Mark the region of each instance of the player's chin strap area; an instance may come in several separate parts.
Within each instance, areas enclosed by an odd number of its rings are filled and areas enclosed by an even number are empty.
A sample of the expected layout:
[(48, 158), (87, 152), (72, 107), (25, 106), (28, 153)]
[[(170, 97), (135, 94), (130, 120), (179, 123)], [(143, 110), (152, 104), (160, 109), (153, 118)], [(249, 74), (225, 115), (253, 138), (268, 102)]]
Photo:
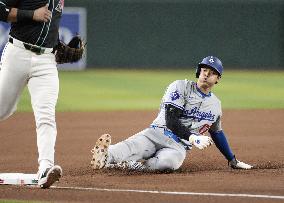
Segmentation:
[(178, 143), (183, 144), (186, 150), (190, 150), (192, 147), (192, 145), (191, 144), (187, 144), (183, 142), (182, 141), (180, 138), (171, 131), (165, 127), (158, 126), (154, 125), (150, 125), (150, 128), (159, 128), (164, 130), (164, 135), (172, 139)]

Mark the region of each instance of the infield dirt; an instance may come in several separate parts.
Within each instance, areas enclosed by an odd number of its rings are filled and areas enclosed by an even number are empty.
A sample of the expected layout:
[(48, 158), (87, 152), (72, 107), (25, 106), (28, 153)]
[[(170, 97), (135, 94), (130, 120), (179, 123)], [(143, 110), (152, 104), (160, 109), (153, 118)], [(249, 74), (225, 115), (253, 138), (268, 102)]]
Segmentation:
[[(181, 168), (173, 173), (145, 173), (110, 170), (93, 171), (90, 167), (91, 150), (99, 136), (104, 133), (112, 134), (112, 142), (116, 143), (146, 128), (156, 116), (157, 111), (109, 112), (77, 113), (57, 113), (57, 120), (58, 132), (56, 148), (56, 163), (63, 167), (63, 178), (54, 185), (62, 187), (75, 187), (109, 189), (155, 190), (160, 191), (214, 193), (252, 194), (284, 196), (284, 110), (225, 110), (223, 114), (223, 121), (222, 125), (233, 151), (240, 160), (254, 165), (255, 169), (247, 171), (229, 169), (226, 161), (215, 146), (202, 150), (194, 149), (189, 152)], [(57, 202), (156, 202), (255, 202), (283, 202), (283, 199), (274, 199), (239, 197), (222, 197), (187, 195), (157, 194), (126, 192), (104, 191), (65, 189), (52, 188), (47, 190), (22, 186), (6, 186), (0, 185), (0, 199), (35, 200)], [(12, 172), (37, 173), (37, 156), (36, 137), (33, 113), (17, 113), (7, 120), (0, 123), (0, 173)]]

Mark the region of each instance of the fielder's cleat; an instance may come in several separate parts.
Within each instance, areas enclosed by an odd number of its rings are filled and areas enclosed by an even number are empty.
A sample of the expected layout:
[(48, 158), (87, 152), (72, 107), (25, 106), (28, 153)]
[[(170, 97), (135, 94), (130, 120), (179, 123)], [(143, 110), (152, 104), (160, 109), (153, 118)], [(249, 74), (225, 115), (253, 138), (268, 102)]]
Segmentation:
[(102, 168), (105, 167), (107, 161), (108, 155), (108, 149), (111, 143), (111, 136), (108, 134), (104, 134), (98, 139), (94, 147), (91, 151), (93, 154), (92, 158), (91, 163), (92, 168), (97, 170)]
[(61, 178), (62, 174), (62, 170), (60, 166), (56, 165), (50, 168), (47, 168), (43, 173), (39, 174), (38, 185), (43, 189), (49, 188), (49, 187)]

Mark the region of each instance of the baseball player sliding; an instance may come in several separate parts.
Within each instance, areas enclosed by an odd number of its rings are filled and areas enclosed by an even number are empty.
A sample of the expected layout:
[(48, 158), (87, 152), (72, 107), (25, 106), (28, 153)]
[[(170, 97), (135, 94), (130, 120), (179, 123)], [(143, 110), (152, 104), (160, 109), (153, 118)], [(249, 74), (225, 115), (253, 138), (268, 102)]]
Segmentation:
[[(216, 57), (212, 56), (208, 56), (199, 63), (196, 70), (196, 74), (197, 82), (186, 80), (179, 80), (175, 81), (169, 85), (162, 99), (160, 107), (160, 111), (157, 117), (148, 128), (117, 144), (111, 145), (111, 136), (107, 134), (102, 135), (97, 141), (92, 151), (92, 157), (91, 164), (94, 169), (109, 168), (114, 168), (144, 171), (165, 170), (177, 170), (182, 164), (186, 156), (186, 151), (196, 147), (199, 149), (204, 149), (214, 143), (219, 150), (228, 161), (229, 165), (234, 169), (251, 169), (252, 166), (237, 160), (228, 143), (225, 134), (222, 129), (221, 124), (222, 111), (220, 101), (211, 91), (215, 84), (217, 84), (221, 78), (223, 71), (223, 67), (221, 61)], [(208, 131), (211, 137), (205, 135)]]

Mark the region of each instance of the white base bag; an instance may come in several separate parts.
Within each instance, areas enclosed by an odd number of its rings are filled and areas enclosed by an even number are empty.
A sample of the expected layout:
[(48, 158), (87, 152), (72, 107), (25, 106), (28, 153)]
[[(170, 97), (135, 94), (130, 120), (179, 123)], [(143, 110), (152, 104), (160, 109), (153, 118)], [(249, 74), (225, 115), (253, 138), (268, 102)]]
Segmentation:
[(37, 185), (38, 181), (37, 174), (33, 174), (15, 173), (0, 173), (0, 185)]

